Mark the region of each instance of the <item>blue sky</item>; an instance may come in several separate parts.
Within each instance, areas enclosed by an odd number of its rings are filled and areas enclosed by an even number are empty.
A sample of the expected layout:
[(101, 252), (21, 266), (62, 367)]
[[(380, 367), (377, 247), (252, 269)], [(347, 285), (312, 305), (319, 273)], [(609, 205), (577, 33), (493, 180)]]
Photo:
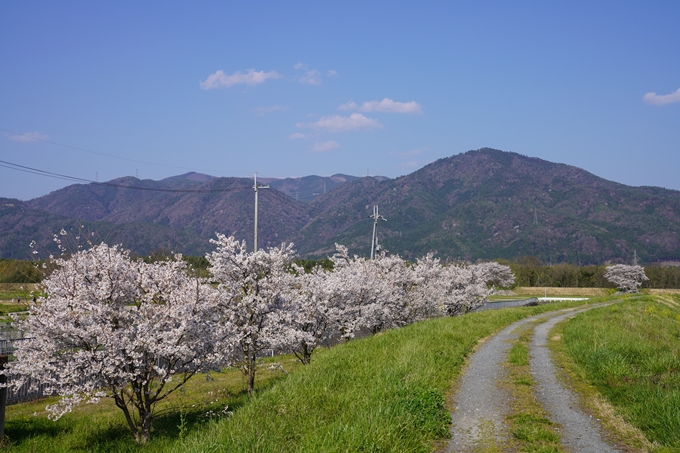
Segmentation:
[[(582, 167), (598, 176), (631, 185), (654, 185), (680, 190), (680, 2), (581, 1), (375, 2), (152, 2), (46, 2), (5, 0), (0, 5), (0, 161), (101, 182), (123, 176), (159, 179), (193, 170), (218, 176), (262, 176), (277, 177), (336, 174), (401, 176), (437, 159), (486, 146)], [(0, 196), (30, 199), (72, 183), (0, 167)]]

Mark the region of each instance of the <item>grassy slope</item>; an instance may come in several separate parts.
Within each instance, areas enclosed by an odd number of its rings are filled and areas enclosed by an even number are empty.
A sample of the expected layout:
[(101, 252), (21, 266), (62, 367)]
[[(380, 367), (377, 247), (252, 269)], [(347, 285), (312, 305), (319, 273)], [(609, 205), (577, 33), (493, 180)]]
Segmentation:
[(173, 451), (313, 452), (358, 451), (403, 452), (432, 452), (434, 441), (447, 437), (449, 416), (445, 406), (445, 396), (449, 391), (465, 360), (479, 340), (516, 320), (533, 314), (573, 304), (556, 305), (482, 312), (454, 318), (434, 319), (320, 352), (309, 367), (303, 368), (260, 395), (229, 419), (210, 425), (179, 443)]
[(577, 373), (594, 386), (627, 422), (641, 430), (649, 440), (658, 446), (655, 451), (680, 451), (680, 306), (678, 297), (653, 300), (650, 296), (637, 300), (633, 300), (584, 313), (567, 323), (562, 332), (565, 347), (578, 369)]

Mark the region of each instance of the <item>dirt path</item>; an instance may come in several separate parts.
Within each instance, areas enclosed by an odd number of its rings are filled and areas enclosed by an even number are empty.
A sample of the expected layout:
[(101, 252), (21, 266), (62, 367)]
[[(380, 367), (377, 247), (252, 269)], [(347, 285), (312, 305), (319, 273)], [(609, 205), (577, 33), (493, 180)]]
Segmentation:
[(550, 419), (562, 426), (560, 431), (562, 443), (568, 451), (588, 453), (595, 452), (609, 452), (614, 453), (620, 451), (605, 442), (601, 434), (602, 429), (595, 419), (580, 410), (577, 396), (556, 377), (555, 370), (547, 345), (548, 333), (557, 323), (568, 317), (574, 316), (574, 312), (553, 317), (548, 321), (536, 326), (533, 339), (530, 346), (530, 363), (531, 371), (537, 383), (535, 393), (538, 400), (550, 415)]
[(579, 410), (576, 397), (556, 379), (553, 365), (546, 346), (548, 330), (556, 323), (593, 307), (583, 309), (570, 309), (537, 315), (517, 322), (507, 327), (484, 343), (471, 358), (467, 368), (462, 376), (455, 398), (450, 441), (446, 452), (495, 452), (508, 451), (502, 447), (511, 437), (506, 426), (506, 419), (510, 409), (511, 395), (498, 384), (507, 377), (503, 364), (506, 360), (511, 341), (518, 337), (518, 328), (538, 319), (547, 320), (537, 324), (534, 338), (530, 346), (530, 361), (531, 371), (537, 383), (537, 399), (541, 402), (553, 421), (561, 425), (560, 433), (565, 450), (579, 453), (600, 452), (618, 452), (603, 441), (596, 421)]

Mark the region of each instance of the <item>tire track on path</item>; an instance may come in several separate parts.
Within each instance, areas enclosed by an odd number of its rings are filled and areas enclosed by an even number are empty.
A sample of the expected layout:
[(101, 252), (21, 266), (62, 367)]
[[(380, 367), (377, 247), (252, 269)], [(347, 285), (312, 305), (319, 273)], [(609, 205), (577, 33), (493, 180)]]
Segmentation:
[(505, 426), (505, 419), (509, 410), (510, 394), (497, 385), (506, 376), (503, 366), (511, 341), (518, 337), (517, 328), (541, 317), (550, 316), (550, 312), (522, 319), (508, 326), (482, 344), (471, 357), (467, 367), (461, 377), (454, 401), (455, 410), (452, 414), (451, 438), (447, 452), (453, 453), (477, 451), (496, 447), (509, 438)]
[(561, 425), (560, 432), (562, 443), (568, 451), (583, 453), (616, 453), (621, 452), (606, 441), (602, 434), (604, 432), (597, 420), (583, 412), (580, 408), (578, 396), (561, 382), (555, 374), (555, 367), (550, 356), (550, 352), (547, 346), (548, 333), (559, 322), (587, 310), (580, 310), (573, 313), (562, 314), (536, 326), (530, 346), (530, 368), (536, 382), (535, 396), (549, 414), (552, 421)]
[[(530, 348), (532, 373), (539, 384), (538, 388), (541, 393), (540, 403), (550, 405), (545, 408), (563, 428), (561, 432), (565, 439), (564, 446), (575, 452), (618, 452), (603, 442), (593, 419), (579, 411), (575, 396), (556, 379), (553, 365), (546, 346), (548, 330), (559, 321), (600, 305), (584, 308), (573, 308), (535, 315), (516, 322), (505, 328), (482, 344), (471, 357), (467, 367), (463, 373), (454, 400), (454, 410), (452, 414), (451, 438), (446, 453), (458, 453), (492, 451), (507, 451), (502, 447), (510, 438), (506, 425), (506, 418), (510, 410), (511, 395), (498, 384), (508, 375), (503, 366), (512, 340), (518, 339), (520, 327), (538, 319), (548, 319), (537, 326), (535, 335), (545, 335), (539, 339), (533, 338)], [(558, 395), (556, 399), (548, 400), (553, 392), (553, 387)], [(548, 326), (539, 334), (538, 327)], [(575, 429), (570, 428), (571, 423), (575, 423)], [(573, 414), (580, 412), (580, 417)]]

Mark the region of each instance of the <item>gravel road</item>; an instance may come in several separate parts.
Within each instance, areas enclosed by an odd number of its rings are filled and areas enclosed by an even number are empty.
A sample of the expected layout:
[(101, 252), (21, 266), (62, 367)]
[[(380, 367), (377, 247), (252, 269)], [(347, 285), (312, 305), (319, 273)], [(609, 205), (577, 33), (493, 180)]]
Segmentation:
[(507, 327), (481, 345), (471, 358), (461, 378), (454, 400), (454, 409), (452, 416), (451, 438), (447, 451), (458, 453), (481, 451), (494, 448), (498, 451), (504, 451), (502, 446), (509, 437), (505, 422), (510, 406), (510, 395), (496, 384), (505, 378), (504, 364), (512, 341), (518, 337), (518, 328), (538, 318), (548, 320), (536, 326), (534, 338), (530, 346), (530, 369), (537, 383), (537, 397), (553, 420), (562, 426), (561, 433), (565, 449), (574, 453), (605, 452), (615, 452), (619, 451), (604, 442), (596, 421), (580, 411), (576, 397), (556, 379), (554, 367), (546, 346), (548, 331), (555, 323), (589, 309), (570, 309), (538, 315), (521, 320)]
[(568, 317), (574, 316), (576, 313), (568, 313), (553, 317), (546, 322), (536, 326), (530, 348), (530, 368), (536, 382), (536, 397), (550, 415), (551, 420), (561, 425), (560, 433), (564, 447), (568, 451), (583, 453), (610, 452), (614, 453), (620, 451), (605, 442), (601, 434), (602, 430), (597, 420), (581, 411), (579, 405), (577, 396), (558, 379), (555, 374), (555, 367), (551, 359), (547, 343), (548, 333), (554, 325)]

